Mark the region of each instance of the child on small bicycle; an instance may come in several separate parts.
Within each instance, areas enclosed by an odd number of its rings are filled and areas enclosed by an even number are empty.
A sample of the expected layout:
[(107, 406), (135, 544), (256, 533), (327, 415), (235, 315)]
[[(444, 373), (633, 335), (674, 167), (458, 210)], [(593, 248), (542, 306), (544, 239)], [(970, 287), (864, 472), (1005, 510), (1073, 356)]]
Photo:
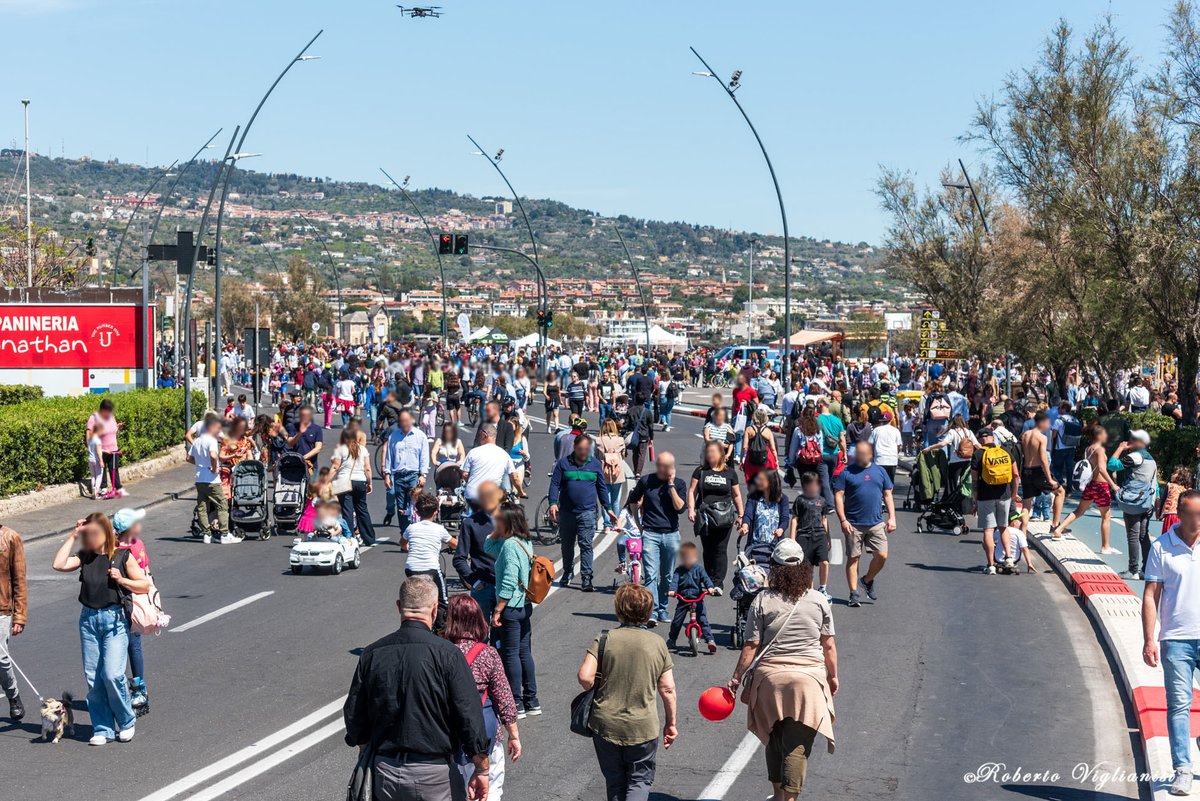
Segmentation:
[[(616, 527), (619, 532), (617, 543), (617, 549), (619, 561), (615, 573), (633, 575), (630, 563), (630, 559), (636, 558), (640, 564), (642, 531), (634, 517), (627, 508), (623, 508), (618, 518)], [(637, 540), (633, 548), (629, 547), (629, 540)]]
[(677, 604), (667, 638), (668, 647), (676, 648), (676, 640), (680, 632), (687, 623), (694, 607), (697, 619), (710, 654), (717, 652), (717, 646), (707, 617), (705, 605), (702, 595), (706, 591), (712, 592), (714, 584), (699, 561), (698, 547), (692, 542), (685, 542), (680, 547), (677, 565), (671, 577), (670, 586), (671, 592), (677, 596)]

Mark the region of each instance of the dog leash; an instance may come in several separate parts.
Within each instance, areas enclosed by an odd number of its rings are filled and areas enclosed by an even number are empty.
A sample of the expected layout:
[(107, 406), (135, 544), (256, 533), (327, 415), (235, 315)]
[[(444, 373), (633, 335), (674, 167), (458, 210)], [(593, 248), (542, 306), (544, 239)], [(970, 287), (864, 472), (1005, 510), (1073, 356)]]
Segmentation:
[(39, 701), (45, 700), (36, 687), (23, 671), (20, 667), (16, 660), (12, 658), (10, 652), (9, 657), (10, 662), (16, 670), (29, 686)]

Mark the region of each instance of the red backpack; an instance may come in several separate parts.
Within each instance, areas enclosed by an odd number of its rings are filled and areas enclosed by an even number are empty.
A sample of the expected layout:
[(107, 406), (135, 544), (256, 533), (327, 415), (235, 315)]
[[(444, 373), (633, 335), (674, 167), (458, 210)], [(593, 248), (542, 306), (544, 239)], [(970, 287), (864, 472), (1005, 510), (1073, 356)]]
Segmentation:
[(808, 436), (801, 434), (803, 440), (797, 455), (797, 460), (800, 464), (807, 465), (816, 465), (820, 463), (822, 455), (821, 438), (819, 434), (812, 436)]

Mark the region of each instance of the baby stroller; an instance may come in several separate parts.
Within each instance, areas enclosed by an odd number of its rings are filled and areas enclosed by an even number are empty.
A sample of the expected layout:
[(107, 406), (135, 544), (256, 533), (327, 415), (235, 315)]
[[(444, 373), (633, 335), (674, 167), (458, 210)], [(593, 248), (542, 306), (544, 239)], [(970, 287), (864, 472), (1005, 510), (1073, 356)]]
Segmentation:
[(259, 539), (268, 539), (272, 533), (270, 525), (270, 512), (268, 502), (267, 472), (264, 463), (256, 460), (245, 460), (232, 467), (230, 480), (231, 486), (230, 525), (233, 533), (241, 535), (248, 533), (256, 534)]
[[(967, 533), (968, 527), (961, 509), (964, 488), (971, 479), (969, 470), (964, 470), (958, 482), (951, 483), (948, 461), (944, 456), (930, 460), (925, 458), (928, 454), (924, 454), (917, 461), (911, 483), (918, 486), (918, 509), (921, 513), (917, 520), (915, 532), (948, 533), (960, 536)], [(928, 493), (930, 486), (934, 489), (928, 501), (923, 501), (922, 496)], [(927, 475), (919, 475), (923, 471), (938, 471)]]
[[(735, 603), (735, 619), (731, 634), (731, 646), (736, 649), (741, 648), (744, 643), (744, 626), (749, 609), (755, 598), (767, 585), (770, 559), (775, 543), (751, 543), (735, 558), (732, 585), (730, 597)], [(742, 537), (738, 537), (737, 548), (741, 551)]]
[(280, 458), (276, 466), (276, 474), (273, 507), (275, 533), (294, 535), (305, 507), (308, 482), (308, 466), (302, 456), (293, 452), (286, 452)]
[(462, 472), (458, 464), (453, 462), (445, 462), (437, 467), (434, 472), (434, 483), (439, 504), (439, 518), (443, 526), (450, 530), (459, 528), (463, 515), (466, 510), (466, 503), (462, 493)]

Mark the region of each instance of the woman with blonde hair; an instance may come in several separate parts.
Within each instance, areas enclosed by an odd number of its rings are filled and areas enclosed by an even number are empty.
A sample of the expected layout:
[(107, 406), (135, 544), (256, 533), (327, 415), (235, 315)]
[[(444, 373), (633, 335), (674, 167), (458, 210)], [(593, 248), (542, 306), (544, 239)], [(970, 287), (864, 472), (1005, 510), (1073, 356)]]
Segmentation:
[(89, 745), (101, 746), (116, 739), (127, 743), (134, 738), (136, 721), (126, 680), (132, 595), (150, 591), (150, 581), (128, 548), (118, 548), (117, 537), (108, 516), (101, 512), (95, 512), (79, 522), (57, 551), (52, 566), (55, 571), (66, 573), (80, 571), (79, 601), (82, 608), (78, 620), (85, 676), (88, 686), (87, 704), (93, 730)]

